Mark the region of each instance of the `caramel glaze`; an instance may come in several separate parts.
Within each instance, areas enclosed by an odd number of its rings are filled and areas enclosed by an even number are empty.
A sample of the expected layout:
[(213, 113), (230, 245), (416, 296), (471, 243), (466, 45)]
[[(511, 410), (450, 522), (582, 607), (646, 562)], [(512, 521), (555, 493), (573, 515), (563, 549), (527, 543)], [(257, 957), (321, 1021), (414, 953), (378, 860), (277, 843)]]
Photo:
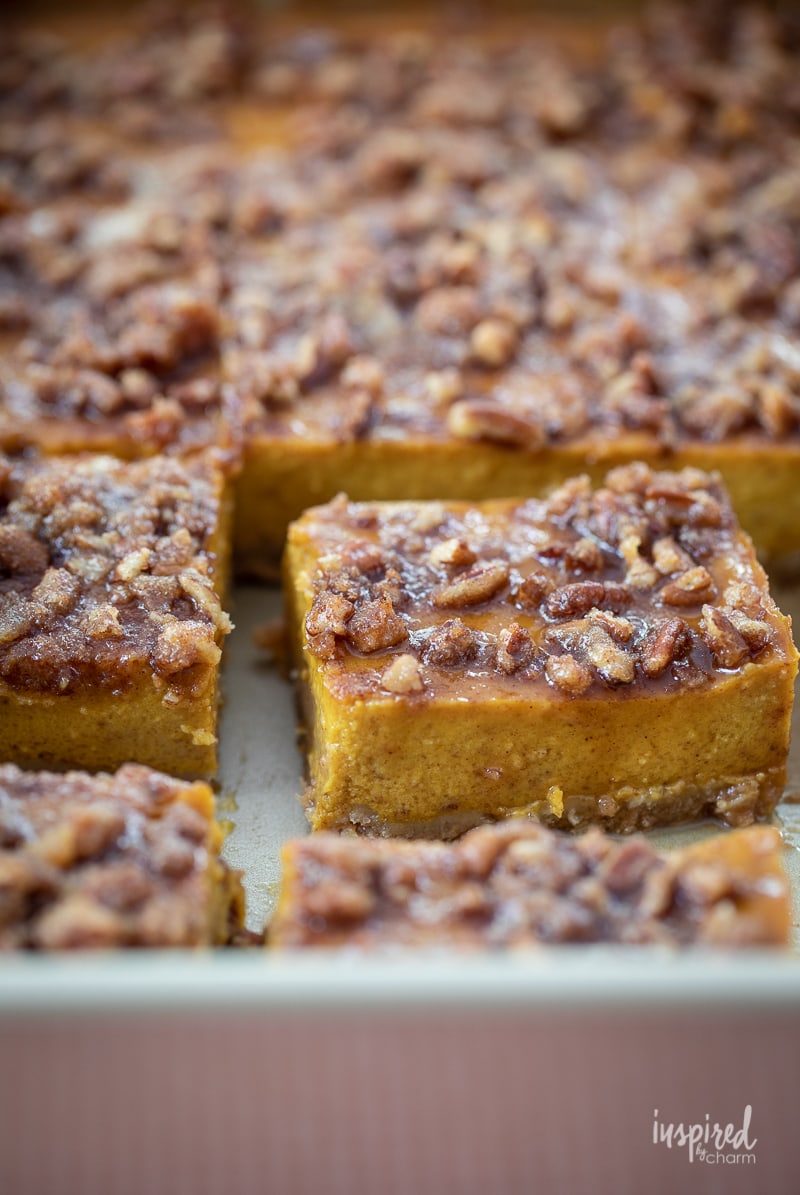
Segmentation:
[(308, 513), (298, 525), (319, 565), (307, 581), (315, 596), (305, 623), (309, 650), (325, 662), (326, 685), (340, 697), (398, 693), (417, 702), (436, 696), (471, 699), (490, 694), (550, 691), (566, 699), (591, 690), (619, 700), (637, 694), (709, 685), (738, 670), (786, 656), (792, 650), (787, 621), (776, 608), (748, 539), (740, 532), (719, 479), (693, 470), (659, 474), (639, 465), (611, 471), (604, 486), (593, 491), (585, 478), (565, 485), (545, 500), (501, 501), (480, 505), (425, 503), (351, 504), (342, 498)]

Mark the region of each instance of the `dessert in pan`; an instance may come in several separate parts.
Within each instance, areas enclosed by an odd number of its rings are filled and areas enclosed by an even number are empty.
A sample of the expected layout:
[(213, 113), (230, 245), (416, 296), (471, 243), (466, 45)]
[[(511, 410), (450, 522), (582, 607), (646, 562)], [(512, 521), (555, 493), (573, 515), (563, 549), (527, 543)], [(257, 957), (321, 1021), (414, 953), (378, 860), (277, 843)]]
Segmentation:
[(285, 565), (292, 637), (309, 737), (309, 815), (313, 828), (348, 827), (390, 834), (459, 833), (471, 823), (518, 811), (568, 829), (596, 823), (625, 832), (709, 815), (739, 825), (770, 813), (784, 790), (796, 657), (788, 620), (776, 609), (749, 539), (741, 533), (719, 479), (696, 471), (656, 472), (642, 464), (616, 469), (594, 490), (585, 477), (563, 485), (544, 500), (498, 501), (475, 506), (452, 503), (334, 503), (310, 511), (290, 529)]
[[(601, 56), (545, 42), (537, 29), (314, 33), (241, 11), (159, 11), (89, 56), (22, 30), (0, 53), (0, 331), (0, 755), (3, 819), (0, 947), (218, 943), (232, 935), (242, 907), (221, 864), (206, 789), (168, 779), (215, 775), (217, 700), (229, 552), (240, 575), (277, 577), (282, 550), (289, 630), (309, 743), (308, 808), (312, 829), (356, 830), (363, 838), (318, 836), (290, 845), (274, 941), (285, 946), (402, 940), (507, 945), (573, 940), (772, 945), (789, 933), (776, 833), (744, 829), (664, 862), (639, 838), (617, 847), (596, 828), (585, 838), (561, 836), (592, 825), (623, 832), (710, 815), (735, 827), (770, 816), (784, 785), (796, 650), (755, 556), (788, 557), (800, 550), (796, 27), (773, 15), (736, 12), (724, 26), (677, 9), (615, 32)], [(450, 837), (469, 831), (457, 845), (363, 841), (365, 834)], [(202, 894), (164, 904), (162, 877), (180, 874)], [(411, 890), (444, 891), (423, 909)], [(21, 775), (16, 766), (83, 773)]]
[(274, 948), (341, 947), (363, 950), (452, 945), (462, 949), (524, 947), (585, 942), (639, 945), (779, 946), (787, 940), (792, 905), (780, 858), (780, 838), (772, 827), (750, 827), (662, 856), (640, 834), (619, 842), (597, 829), (572, 837), (516, 818), (500, 824), (471, 830), (456, 843), (387, 841), (319, 833), (284, 846), (284, 878), (280, 901), (270, 926), (269, 941)]
[(130, 463), (105, 455), (0, 459), (0, 759), (34, 767), (111, 769), (131, 759), (180, 776), (210, 776), (217, 770), (216, 733), (221, 645), (232, 624), (222, 607), (228, 562), (229, 514), (225, 477), (212, 453), (183, 460), (162, 455)]
[(111, 774), (25, 772), (13, 765), (0, 765), (0, 949), (77, 949), (130, 946), (149, 947), (217, 945), (227, 943), (241, 925), (245, 900), (239, 879), (218, 857), (224, 834), (214, 817), (214, 795), (208, 784), (180, 782), (141, 766), (128, 764)]

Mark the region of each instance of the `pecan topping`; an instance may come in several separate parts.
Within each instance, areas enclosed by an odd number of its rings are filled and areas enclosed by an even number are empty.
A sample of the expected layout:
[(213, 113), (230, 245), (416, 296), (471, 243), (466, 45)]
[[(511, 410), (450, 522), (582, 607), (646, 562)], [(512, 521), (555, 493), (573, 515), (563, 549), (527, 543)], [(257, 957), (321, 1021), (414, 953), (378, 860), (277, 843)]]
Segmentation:
[(526, 607), (537, 607), (552, 588), (552, 584), (547, 577), (541, 574), (533, 573), (522, 579), (513, 596), (519, 604)]
[(383, 672), (381, 680), (382, 687), (391, 693), (404, 694), (423, 691), (424, 685), (421, 666), (415, 657), (409, 654), (401, 654), (396, 656)]
[(408, 632), (405, 622), (395, 611), (390, 599), (385, 593), (376, 598), (357, 605), (354, 613), (347, 623), (346, 636), (350, 645), (358, 651), (367, 654), (395, 646), (408, 638)]
[(662, 587), (659, 594), (660, 600), (665, 604), (676, 606), (691, 606), (705, 602), (714, 596), (715, 589), (711, 576), (705, 567), (697, 566), (690, 569)]
[(640, 646), (640, 656), (643, 670), (646, 676), (653, 678), (660, 676), (670, 664), (687, 655), (691, 647), (691, 631), (682, 618), (674, 617), (653, 628)]
[[(166, 946), (212, 944), (212, 934), (225, 939), (238, 923), (238, 882), (215, 857), (217, 829), (210, 819), (210, 791), (204, 813), (187, 802), (202, 796), (196, 785), (183, 784), (138, 765), (127, 765), (113, 775), (26, 773), (11, 765), (1, 766), (0, 855), (0, 952), (8, 948), (51, 949), (141, 945)], [(230, 915), (230, 925), (216, 929), (216, 917)], [(17, 829), (13, 837), (1, 831), (11, 821)]]
[(439, 587), (432, 595), (432, 601), (435, 606), (445, 609), (462, 608), (479, 604), (488, 600), (507, 584), (509, 573), (509, 566), (503, 562), (495, 562), (484, 565), (477, 565), (466, 572), (455, 577), (453, 581)]
[(525, 667), (532, 659), (534, 655), (534, 647), (530, 633), (516, 622), (513, 622), (499, 633), (496, 658), (498, 667), (506, 674), (512, 674)]
[(630, 683), (635, 677), (635, 664), (633, 658), (629, 653), (615, 643), (608, 631), (599, 624), (594, 624), (585, 635), (585, 649), (587, 658), (603, 680), (613, 685)]
[(603, 553), (599, 546), (594, 540), (587, 537), (581, 537), (567, 549), (564, 559), (565, 565), (576, 572), (582, 572), (589, 573), (602, 571), (605, 564)]
[(460, 439), (482, 439), (503, 444), (519, 445), (534, 448), (542, 446), (546, 441), (546, 434), (540, 423), (530, 416), (504, 408), (492, 400), (476, 399), (464, 399), (453, 403), (447, 414), (447, 426), (450, 433)]
[(762, 651), (771, 641), (771, 630), (768, 624), (748, 616), (741, 611), (728, 609), (726, 613), (728, 617), (747, 644), (751, 654), (756, 655)]
[[(166, 456), (127, 461), (105, 456), (18, 458), (11, 463), (7, 483), (12, 501), (0, 510), (0, 547), (15, 544), (15, 563), (26, 568), (18, 582), (13, 574), (0, 604), (0, 638), (5, 646), (0, 651), (0, 677), (14, 688), (67, 694), (86, 688), (124, 690), (141, 682), (142, 675), (156, 673), (155, 682), (196, 667), (214, 670), (220, 657), (219, 643), (231, 627), (214, 588), (219, 562), (211, 549), (220, 512), (221, 477), (212, 455), (200, 454), (183, 462)], [(200, 680), (199, 670), (180, 678), (180, 687), (187, 689)], [(183, 695), (173, 684), (173, 698), (180, 701)]]
[(474, 563), (478, 557), (463, 538), (453, 537), (436, 544), (430, 551), (430, 560), (435, 567), (442, 566), (465, 567)]
[(490, 318), (479, 322), (472, 331), (470, 345), (472, 354), (476, 361), (487, 367), (498, 368), (509, 363), (516, 350), (518, 338), (517, 332), (513, 325), (504, 319)]
[(320, 636), (332, 635), (343, 637), (347, 632), (347, 624), (355, 610), (355, 605), (340, 594), (326, 590), (317, 595), (306, 618), (306, 630), (312, 642)]
[(632, 598), (629, 590), (623, 585), (613, 582), (585, 581), (561, 586), (548, 595), (544, 603), (544, 611), (549, 618), (556, 619), (566, 618), (571, 619), (585, 614), (595, 607), (619, 613), (630, 605)]
[(652, 589), (659, 579), (659, 573), (640, 555), (641, 539), (639, 535), (631, 534), (624, 537), (620, 543), (619, 550), (628, 567), (626, 572), (625, 583), (635, 589), (645, 590)]
[(424, 658), (429, 664), (444, 666), (460, 665), (474, 659), (480, 649), (480, 640), (474, 631), (463, 623), (458, 617), (444, 622), (435, 628), (428, 638), (424, 648)]
[(10, 524), (0, 524), (0, 569), (12, 575), (43, 573), (49, 562), (49, 554), (46, 546), (38, 539), (24, 528)]
[(559, 656), (550, 656), (546, 662), (545, 671), (547, 678), (554, 686), (571, 695), (577, 695), (587, 690), (592, 685), (592, 674), (590, 669), (571, 654), (567, 653)]
[(653, 561), (659, 573), (666, 576), (687, 571), (694, 566), (694, 562), (685, 550), (679, 546), (671, 535), (657, 539), (654, 543), (652, 550)]
[(708, 645), (718, 666), (727, 669), (736, 669), (749, 655), (749, 647), (743, 636), (728, 616), (720, 610), (704, 604), (700, 624), (701, 634)]

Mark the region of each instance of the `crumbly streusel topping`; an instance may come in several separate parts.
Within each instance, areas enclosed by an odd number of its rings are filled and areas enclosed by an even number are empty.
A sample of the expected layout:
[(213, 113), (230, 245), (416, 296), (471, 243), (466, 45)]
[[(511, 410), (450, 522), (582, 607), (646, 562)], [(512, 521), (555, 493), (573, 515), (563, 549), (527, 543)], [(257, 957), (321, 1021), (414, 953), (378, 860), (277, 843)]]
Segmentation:
[[(270, 941), (277, 947), (339, 946), (369, 949), (402, 946), (460, 948), (512, 947), (587, 942), (684, 946), (699, 942), (721, 946), (777, 945), (775, 925), (747, 907), (750, 899), (763, 893), (763, 865), (780, 848), (776, 831), (760, 828), (738, 833), (751, 836), (747, 859), (736, 866), (722, 854), (697, 858), (683, 851), (662, 857), (642, 835), (618, 842), (597, 828), (575, 837), (518, 819), (468, 832), (458, 843), (409, 842), (319, 834), (293, 842), (287, 854), (283, 896), (270, 930)], [(782, 894), (777, 879), (772, 891), (777, 902), (787, 900), (788, 883), (784, 878)]]
[(693, 687), (786, 649), (788, 635), (718, 477), (695, 470), (656, 472), (640, 464), (613, 470), (596, 490), (585, 477), (567, 483), (543, 500), (478, 505), (431, 503), (351, 504), (343, 497), (306, 515), (303, 526), (320, 558), (312, 579), (313, 602), (304, 623), (308, 650), (330, 666), (331, 682), (401, 694), (431, 694), (453, 677), (491, 677), (524, 686), (540, 680), (570, 697), (595, 689), (623, 691), (644, 686)]
[(112, 775), (26, 773), (12, 765), (0, 765), (0, 949), (50, 949), (128, 946), (183, 946), (208, 943), (211, 926), (210, 905), (215, 898), (210, 867), (218, 867), (208, 817), (182, 798), (191, 786), (138, 765), (128, 764)]
[(142, 671), (154, 675), (169, 700), (178, 700), (197, 683), (203, 683), (220, 658), (220, 641), (232, 625), (219, 604), (220, 562), (211, 547), (221, 516), (221, 477), (210, 456), (185, 463), (165, 457), (129, 462), (101, 456), (20, 460), (0, 457), (0, 681), (14, 689), (65, 694), (89, 687), (117, 691), (141, 681)]

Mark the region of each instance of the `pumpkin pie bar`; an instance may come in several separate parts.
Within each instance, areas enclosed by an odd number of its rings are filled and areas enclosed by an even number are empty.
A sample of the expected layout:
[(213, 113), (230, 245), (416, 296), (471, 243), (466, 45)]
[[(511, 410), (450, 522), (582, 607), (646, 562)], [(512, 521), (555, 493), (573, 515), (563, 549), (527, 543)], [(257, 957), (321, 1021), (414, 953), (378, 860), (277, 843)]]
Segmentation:
[(603, 943), (634, 945), (741, 947), (788, 946), (791, 923), (790, 886), (782, 864), (780, 834), (771, 827), (751, 827), (717, 836), (663, 856), (641, 834), (618, 842), (595, 827), (577, 837), (518, 819), (469, 831), (458, 843), (381, 841), (325, 833), (287, 842), (283, 852), (283, 878), (279, 902), (269, 929), (268, 943), (278, 949), (322, 947), (371, 951), (402, 947), (446, 947), (458, 949), (521, 948), (550, 944)]
[(308, 813), (313, 829), (346, 828), (381, 834), (452, 836), (478, 822), (521, 813), (567, 829), (597, 823), (619, 832), (710, 816), (738, 826), (770, 814), (784, 787), (797, 656), (787, 619), (777, 609), (749, 538), (741, 531), (719, 477), (694, 470), (661, 473), (639, 464), (613, 470), (597, 489), (583, 476), (540, 499), (483, 503), (351, 503), (344, 497), (308, 512), (290, 528), (285, 567), (288, 615), (308, 744)]
[(211, 454), (184, 461), (163, 456), (128, 462), (100, 455), (30, 459), (0, 457), (0, 759), (33, 768), (110, 770), (130, 760), (185, 777), (212, 775), (216, 768), (216, 731), (221, 644), (231, 624), (221, 605), (228, 565), (229, 517), (226, 480)]
[(241, 926), (244, 900), (239, 877), (218, 858), (223, 834), (214, 817), (214, 795), (207, 784), (176, 781), (140, 765), (126, 765), (113, 775), (30, 773), (11, 765), (0, 765), (0, 951), (14, 949), (50, 950), (132, 946), (173, 947), (225, 944)]

